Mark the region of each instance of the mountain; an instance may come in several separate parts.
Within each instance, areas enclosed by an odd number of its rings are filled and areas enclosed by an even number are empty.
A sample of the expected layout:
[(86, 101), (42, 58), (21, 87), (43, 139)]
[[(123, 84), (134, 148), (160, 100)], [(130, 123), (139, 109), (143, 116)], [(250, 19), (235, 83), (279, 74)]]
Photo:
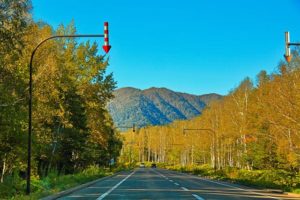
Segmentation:
[(137, 126), (156, 125), (160, 125), (169, 123), (175, 120), (180, 120), (189, 119), (198, 115), (200, 115), (205, 106), (211, 102), (222, 98), (222, 96), (214, 93), (202, 95), (193, 95), (179, 92), (175, 92), (166, 88), (154, 88), (154, 87), (144, 90), (142, 90), (130, 87), (126, 87), (115, 90), (114, 93), (115, 98), (108, 104), (108, 109), (117, 127), (132, 126), (132, 124), (136, 124)]

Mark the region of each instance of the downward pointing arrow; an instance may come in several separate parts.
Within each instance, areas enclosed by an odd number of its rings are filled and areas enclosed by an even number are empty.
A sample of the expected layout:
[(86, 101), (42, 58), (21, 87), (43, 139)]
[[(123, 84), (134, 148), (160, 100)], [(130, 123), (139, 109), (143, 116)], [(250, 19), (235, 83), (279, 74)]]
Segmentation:
[(110, 45), (105, 45), (104, 44), (103, 49), (106, 53), (108, 53), (111, 47)]
[(109, 35), (108, 26), (108, 22), (105, 22), (104, 25), (104, 43), (103, 48), (106, 53), (108, 53), (111, 47), (109, 44)]

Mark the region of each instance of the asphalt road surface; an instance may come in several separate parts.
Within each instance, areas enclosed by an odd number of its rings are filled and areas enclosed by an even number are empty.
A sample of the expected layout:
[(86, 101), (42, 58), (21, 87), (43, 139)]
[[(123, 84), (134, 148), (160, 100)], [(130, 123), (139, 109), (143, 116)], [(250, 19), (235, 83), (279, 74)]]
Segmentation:
[(235, 200), (243, 199), (247, 200), (268, 199), (298, 199), (296, 198), (289, 198), (285, 195), (281, 194), (274, 194), (266, 192), (262, 190), (254, 189), (224, 182), (214, 181), (196, 176), (180, 173), (162, 169), (140, 168), (132, 171), (124, 172), (110, 178), (98, 182), (86, 188), (84, 188), (59, 199), (64, 200), (85, 200), (120, 199), (126, 199), (130, 200), (137, 199), (169, 199), (176, 200), (180, 199), (207, 200)]

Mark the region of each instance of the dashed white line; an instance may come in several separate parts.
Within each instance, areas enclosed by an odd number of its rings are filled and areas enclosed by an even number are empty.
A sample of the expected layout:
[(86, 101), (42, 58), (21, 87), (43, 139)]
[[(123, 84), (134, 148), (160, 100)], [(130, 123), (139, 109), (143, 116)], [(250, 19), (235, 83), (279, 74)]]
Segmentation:
[(195, 194), (192, 194), (192, 196), (193, 196), (198, 200), (205, 200), (203, 198)]
[(134, 171), (131, 173), (118, 183), (109, 190), (96, 199), (97, 200), (102, 200), (103, 199), (115, 189), (119, 186), (131, 176), (136, 172)]
[[(181, 184), (179, 184), (176, 182), (175, 182), (162, 174), (155, 172), (158, 174), (162, 177), (166, 179), (166, 180), (170, 180), (169, 181), (174, 183), (174, 184), (178, 186)], [(205, 199), (195, 194), (192, 194), (192, 196), (196, 198), (198, 200), (205, 200)], [(190, 190), (184, 187), (181, 187), (181, 189), (185, 191), (189, 191)]]
[(181, 189), (183, 189), (184, 191), (188, 191), (190, 190), (184, 187), (181, 187)]
[(256, 192), (254, 192), (250, 190), (248, 190), (234, 186), (223, 183), (218, 182), (210, 180), (205, 179), (200, 177), (197, 177), (198, 179), (209, 182), (216, 184), (217, 184), (228, 187), (233, 188), (244, 191), (254, 194), (263, 196), (274, 199), (280, 200), (280, 198), (273, 197), (271, 196)]

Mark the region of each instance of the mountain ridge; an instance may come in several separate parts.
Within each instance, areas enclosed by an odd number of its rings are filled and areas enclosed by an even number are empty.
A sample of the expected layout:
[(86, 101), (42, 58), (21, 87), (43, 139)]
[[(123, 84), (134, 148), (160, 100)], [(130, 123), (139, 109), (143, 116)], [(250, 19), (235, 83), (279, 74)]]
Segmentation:
[(114, 91), (115, 98), (108, 104), (108, 109), (117, 127), (127, 127), (135, 124), (140, 127), (151, 125), (161, 125), (170, 123), (175, 120), (182, 120), (191, 118), (201, 114), (202, 110), (211, 102), (222, 98), (224, 96), (214, 93), (199, 95), (195, 95), (182, 92), (176, 92), (164, 87), (162, 88), (153, 87), (143, 90), (132, 87), (123, 87), (125, 88), (120, 88)]

